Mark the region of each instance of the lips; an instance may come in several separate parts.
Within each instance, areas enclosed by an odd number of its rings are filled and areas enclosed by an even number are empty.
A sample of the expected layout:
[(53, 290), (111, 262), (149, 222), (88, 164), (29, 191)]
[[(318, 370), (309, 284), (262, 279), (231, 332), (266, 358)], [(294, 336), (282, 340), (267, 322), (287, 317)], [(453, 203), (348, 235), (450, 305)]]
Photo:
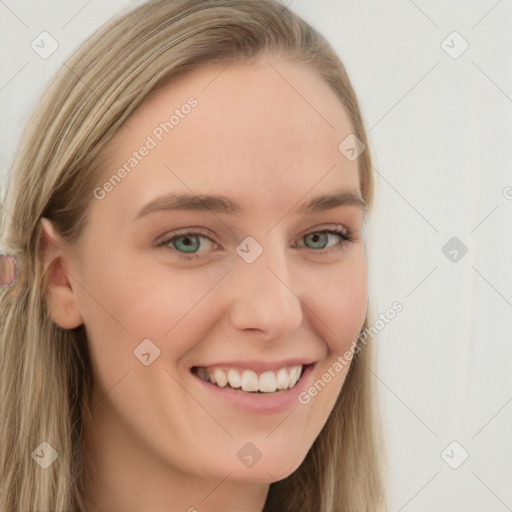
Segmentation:
[[(196, 383), (193, 388), (194, 394), (199, 401), (208, 401), (210, 407), (223, 407), (236, 413), (253, 414), (260, 418), (264, 416), (271, 416), (284, 413), (297, 406), (298, 398), (311, 383), (314, 377), (314, 371), (318, 360), (312, 360), (308, 363), (305, 359), (290, 359), (285, 362), (293, 364), (288, 367), (301, 366), (302, 372), (298, 380), (293, 386), (286, 389), (278, 389), (276, 384), (276, 390), (268, 392), (260, 391), (260, 379), (263, 374), (270, 371), (278, 373), (284, 361), (274, 364), (258, 364), (253, 361), (247, 369), (247, 363), (227, 363), (188, 367), (192, 378)], [(227, 376), (230, 369), (236, 369), (240, 372), (247, 370), (253, 371), (258, 376), (258, 391), (243, 391), (242, 387), (235, 389), (228, 383), (222, 387), (200, 377), (199, 373), (204, 374), (208, 370), (213, 370), (217, 368), (223, 369)]]

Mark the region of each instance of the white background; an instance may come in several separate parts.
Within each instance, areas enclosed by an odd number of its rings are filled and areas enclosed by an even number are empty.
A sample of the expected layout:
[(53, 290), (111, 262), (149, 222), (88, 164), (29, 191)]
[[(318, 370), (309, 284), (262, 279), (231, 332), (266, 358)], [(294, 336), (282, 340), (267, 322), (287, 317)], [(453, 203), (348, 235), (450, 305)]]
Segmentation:
[[(427, 1), (286, 0), (289, 6), (323, 33), (341, 56), (356, 90), (369, 131), (377, 183), (377, 201), (370, 228), (370, 289), (376, 313), (385, 311), (397, 300), (405, 309), (379, 333), (379, 364), (372, 370), (378, 383), (390, 460), (390, 510), (410, 512), (443, 511), (512, 511), (512, 52), (512, 1)], [(115, 13), (140, 3), (133, 1), (52, 1), (0, 0), (0, 44), (1, 176), (6, 177), (21, 129), (49, 78), (80, 42)], [(47, 31), (60, 43), (57, 51), (46, 60), (38, 56), (29, 45), (43, 31)], [(468, 252), (454, 263), (441, 250), (455, 236), (468, 248)], [(440, 455), (453, 440), (460, 444), (449, 450), (446, 459), (455, 465), (464, 449), (470, 456), (458, 469), (452, 469)], [(449, 35), (456, 30), (470, 46), (459, 58), (452, 58), (443, 48), (449, 46), (452, 53), (461, 48), (461, 40)]]

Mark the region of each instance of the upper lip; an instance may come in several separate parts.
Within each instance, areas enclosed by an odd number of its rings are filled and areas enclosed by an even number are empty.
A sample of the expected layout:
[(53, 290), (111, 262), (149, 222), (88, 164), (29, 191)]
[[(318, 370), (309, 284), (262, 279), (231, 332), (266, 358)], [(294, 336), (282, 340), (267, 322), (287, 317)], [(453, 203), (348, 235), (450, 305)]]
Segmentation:
[(231, 368), (235, 368), (243, 370), (251, 370), (257, 373), (267, 371), (276, 371), (285, 367), (292, 367), (301, 365), (304, 366), (315, 363), (316, 360), (301, 358), (291, 358), (286, 360), (265, 362), (260, 360), (244, 361), (223, 361), (212, 363), (196, 364), (191, 368), (198, 367), (213, 368), (218, 367)]

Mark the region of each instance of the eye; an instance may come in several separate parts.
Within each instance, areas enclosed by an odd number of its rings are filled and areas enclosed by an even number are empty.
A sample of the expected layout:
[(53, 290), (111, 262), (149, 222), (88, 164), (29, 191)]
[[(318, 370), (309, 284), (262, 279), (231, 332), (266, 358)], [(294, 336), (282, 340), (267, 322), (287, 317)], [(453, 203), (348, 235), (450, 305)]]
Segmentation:
[[(177, 252), (179, 257), (189, 260), (200, 258), (199, 250), (205, 243), (201, 244), (201, 240), (205, 241), (216, 248), (220, 247), (209, 237), (199, 232), (185, 232), (176, 234), (157, 243), (156, 247), (164, 248), (173, 252)], [(352, 233), (348, 228), (344, 227), (341, 229), (326, 229), (313, 231), (308, 233), (302, 237), (308, 245), (304, 247), (311, 249), (315, 252), (323, 254), (327, 250), (340, 248), (353, 241)], [(333, 246), (327, 247), (330, 237), (337, 237), (340, 241)]]
[(327, 229), (310, 232), (302, 237), (305, 240), (311, 245), (307, 247), (316, 251), (316, 252), (320, 252), (326, 249), (334, 249), (336, 246), (327, 247), (330, 237), (336, 236), (341, 241), (336, 245), (340, 248), (348, 243), (352, 242), (353, 238), (350, 231), (347, 227), (342, 229)]
[(177, 234), (156, 244), (157, 247), (161, 247), (169, 249), (172, 251), (177, 251), (180, 257), (187, 259), (196, 259), (200, 257), (197, 253), (201, 245), (200, 241), (201, 239), (206, 240), (216, 245), (211, 238), (197, 232), (187, 232), (183, 233)]

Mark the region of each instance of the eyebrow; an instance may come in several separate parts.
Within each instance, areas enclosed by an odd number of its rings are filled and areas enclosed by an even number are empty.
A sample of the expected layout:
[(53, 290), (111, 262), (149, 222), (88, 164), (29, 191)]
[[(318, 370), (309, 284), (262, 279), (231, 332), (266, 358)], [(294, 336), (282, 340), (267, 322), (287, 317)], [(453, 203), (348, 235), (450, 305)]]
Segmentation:
[[(244, 210), (239, 203), (223, 195), (189, 194), (179, 194), (173, 193), (158, 197), (142, 207), (133, 220), (133, 222), (154, 212), (161, 211), (190, 210), (188, 211), (208, 211), (233, 215), (241, 214)], [(365, 210), (367, 205), (357, 192), (343, 191), (337, 193), (320, 195), (294, 208), (296, 213), (311, 214), (335, 208), (341, 206), (356, 206)]]

